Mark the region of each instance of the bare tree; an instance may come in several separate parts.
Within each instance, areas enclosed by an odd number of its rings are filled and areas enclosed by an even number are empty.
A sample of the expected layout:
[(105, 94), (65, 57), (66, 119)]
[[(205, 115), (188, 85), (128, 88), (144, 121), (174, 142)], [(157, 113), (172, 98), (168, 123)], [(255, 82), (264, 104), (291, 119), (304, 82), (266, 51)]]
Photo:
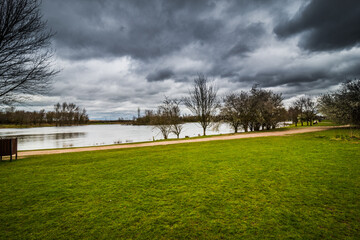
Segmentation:
[(203, 135), (206, 136), (206, 129), (211, 125), (213, 117), (216, 113), (217, 110), (220, 106), (217, 96), (217, 91), (213, 85), (208, 83), (208, 79), (205, 75), (199, 74), (197, 78), (194, 79), (194, 84), (193, 89), (189, 91), (189, 97), (184, 98), (184, 103), (187, 108), (197, 117), (203, 129)]
[(302, 127), (305, 120), (305, 116), (304, 114), (305, 110), (305, 106), (306, 102), (307, 101), (305, 97), (300, 97), (302, 98), (297, 99), (294, 104), (294, 106), (298, 108), (299, 112), (299, 118), (301, 125)]
[(166, 97), (165, 96), (165, 100), (164, 100), (162, 105), (158, 106), (158, 107), (157, 111), (150, 116), (150, 124), (154, 125), (154, 128), (156, 128), (160, 131), (164, 138), (165, 139), (167, 139), (170, 133), (174, 133), (178, 139), (183, 128), (182, 120), (180, 114), (180, 109), (179, 107), (180, 101), (175, 99), (170, 99)]
[(266, 120), (265, 117), (265, 110), (266, 106), (265, 104), (267, 101), (269, 97), (269, 93), (266, 91), (260, 88), (259, 89), (257, 84), (251, 88), (250, 92), (250, 96), (251, 114), (250, 130), (253, 131), (258, 131), (260, 130), (262, 126), (264, 126)]
[(1, 0), (0, 3), (0, 103), (7, 104), (19, 100), (19, 94), (40, 94), (44, 92), (50, 80), (58, 71), (52, 70), (51, 62), (52, 52), (50, 48), (50, 40), (53, 34), (46, 29), (46, 24), (41, 18), (39, 0)]
[(239, 99), (237, 95), (233, 93), (231, 93), (226, 95), (223, 99), (224, 106), (221, 109), (221, 115), (224, 121), (228, 123), (233, 129), (235, 134), (236, 133), (237, 133), (239, 128), (241, 125), (241, 117), (237, 108), (240, 104)]
[(152, 125), (160, 131), (163, 136), (164, 139), (168, 139), (168, 137), (171, 131), (170, 119), (167, 111), (162, 108), (162, 106), (159, 106), (157, 110), (158, 111), (153, 114), (152, 113), (150, 120), (150, 124)]
[(181, 133), (183, 129), (183, 122), (181, 118), (180, 110), (179, 106), (181, 102), (180, 100), (174, 99), (170, 99), (166, 97), (165, 98), (164, 102), (163, 100), (163, 104), (161, 107), (164, 112), (165, 112), (169, 119), (170, 129), (171, 133), (175, 134), (179, 139)]
[(314, 119), (316, 116), (316, 104), (314, 100), (313, 100), (309, 97), (307, 97), (305, 102), (304, 109), (305, 109), (304, 114), (305, 119), (308, 125), (312, 126), (313, 124)]
[(285, 114), (286, 111), (283, 106), (281, 94), (274, 93), (270, 90), (268, 91), (259, 88), (255, 85), (249, 92), (241, 92), (238, 94), (228, 94), (224, 99), (224, 105), (221, 112), (225, 121), (230, 124), (236, 133), (241, 125), (245, 132), (247, 132), (249, 128), (252, 131), (258, 131), (261, 129), (275, 129), (279, 122), (284, 121), (286, 117)]
[(231, 93), (225, 96), (223, 100), (224, 101), (224, 105), (221, 110), (221, 113), (225, 121), (233, 128), (236, 134), (241, 126), (245, 132), (247, 132), (251, 121), (252, 111), (251, 107), (250, 96), (247, 92), (242, 91), (239, 93)]
[(313, 124), (313, 121), (316, 116), (316, 105), (314, 101), (309, 97), (301, 97), (295, 101), (292, 105), (292, 112), (298, 116), (301, 123), (301, 125), (302, 127), (305, 120), (308, 126)]
[(295, 126), (296, 128), (298, 123), (298, 118), (300, 114), (300, 110), (298, 106), (295, 105), (295, 103), (293, 103), (288, 110), (288, 115), (292, 122)]
[(267, 129), (272, 129), (276, 128), (277, 124), (283, 120), (283, 113), (285, 110), (283, 107), (283, 98), (281, 94), (276, 94), (270, 90), (266, 90), (259, 88), (255, 84), (250, 91), (251, 118), (250, 127), (251, 130), (256, 131)]

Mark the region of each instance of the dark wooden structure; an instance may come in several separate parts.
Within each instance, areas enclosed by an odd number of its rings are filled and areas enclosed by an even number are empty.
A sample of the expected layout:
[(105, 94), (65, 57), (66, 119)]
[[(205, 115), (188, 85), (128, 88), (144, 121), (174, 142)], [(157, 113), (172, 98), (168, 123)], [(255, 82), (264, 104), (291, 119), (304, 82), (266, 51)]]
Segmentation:
[(12, 155), (16, 154), (16, 160), (17, 158), (17, 138), (13, 138), (9, 139), (0, 139), (0, 159), (1, 161), (3, 156), (9, 156), (10, 154), (10, 161), (12, 161)]

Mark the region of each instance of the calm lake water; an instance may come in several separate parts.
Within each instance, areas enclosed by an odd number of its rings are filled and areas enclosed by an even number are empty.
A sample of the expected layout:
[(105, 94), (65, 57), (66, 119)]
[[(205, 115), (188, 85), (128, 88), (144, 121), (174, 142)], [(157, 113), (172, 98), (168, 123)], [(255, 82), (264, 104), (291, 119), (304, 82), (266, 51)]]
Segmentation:
[[(0, 129), (0, 137), (18, 137), (18, 150), (50, 149), (57, 148), (79, 147), (90, 146), (107, 145), (119, 143), (140, 142), (157, 140), (162, 139), (162, 136), (157, 129), (155, 129), (151, 126), (144, 126), (122, 125), (113, 124), (109, 125), (90, 125), (78, 126), (56, 127), (22, 128)], [(186, 123), (180, 137), (183, 138), (186, 136), (194, 137), (202, 134), (202, 129), (198, 123)], [(217, 132), (211, 128), (207, 130), (207, 135), (223, 134), (233, 132), (229, 126), (225, 124), (221, 124)], [(175, 135), (170, 134), (169, 138), (176, 138)]]

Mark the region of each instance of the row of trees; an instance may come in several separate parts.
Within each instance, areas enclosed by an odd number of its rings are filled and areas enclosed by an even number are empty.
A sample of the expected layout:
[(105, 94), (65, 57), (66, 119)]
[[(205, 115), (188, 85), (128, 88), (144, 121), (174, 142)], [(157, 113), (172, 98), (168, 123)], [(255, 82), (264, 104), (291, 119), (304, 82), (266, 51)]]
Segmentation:
[(290, 119), (296, 127), (298, 124), (305, 125), (312, 125), (325, 117), (338, 123), (360, 126), (360, 80), (355, 80), (344, 83), (338, 91), (322, 95), (317, 100), (307, 97), (302, 97), (294, 101), (287, 111), (284, 107), (282, 95), (271, 91), (262, 89), (255, 85), (250, 91), (242, 91), (238, 93), (229, 93), (220, 102), (215, 88), (207, 79), (204, 75), (200, 75), (195, 79), (193, 88), (189, 92), (189, 96), (180, 100), (173, 100), (166, 98), (156, 111), (147, 111), (145, 116), (150, 124), (159, 129), (165, 139), (173, 132), (179, 138), (184, 120), (180, 114), (179, 104), (184, 104), (194, 115), (195, 120), (200, 123), (203, 129), (203, 134), (206, 135), (206, 130), (216, 122), (226, 122), (232, 127), (235, 133), (242, 129), (246, 132), (249, 131), (256, 131), (276, 128), (279, 123)]
[(291, 120), (296, 127), (299, 121), (303, 127), (305, 121), (307, 125), (313, 125), (314, 119), (316, 118), (317, 114), (317, 109), (315, 101), (308, 97), (302, 97), (295, 101), (294, 101), (288, 110), (288, 115), (290, 120)]
[(189, 91), (189, 96), (179, 100), (166, 98), (156, 111), (146, 110), (144, 117), (138, 118), (139, 122), (146, 122), (156, 127), (161, 133), (166, 140), (171, 132), (175, 134), (178, 138), (183, 128), (184, 119), (181, 115), (180, 110), (180, 104), (184, 104), (194, 115), (193, 120), (200, 123), (203, 130), (203, 135), (205, 135), (208, 128), (215, 125), (220, 122), (226, 122), (232, 127), (235, 133), (241, 128), (245, 131), (258, 131), (262, 129), (272, 129), (276, 127), (279, 122), (287, 120), (287, 112), (283, 105), (283, 100), (282, 96), (271, 91), (262, 89), (255, 85), (249, 92), (231, 93), (226, 95), (221, 101), (217, 95), (217, 91), (214, 85), (210, 83), (204, 75), (199, 75), (194, 81), (194, 87)]
[(338, 123), (343, 124), (348, 124), (360, 127), (360, 78), (346, 83), (343, 83), (341, 87), (338, 91), (326, 94), (321, 96), (318, 101), (318, 105), (319, 111), (325, 115), (330, 119)]
[(29, 111), (17, 110), (13, 107), (6, 109), (0, 112), (0, 124), (9, 124), (24, 125), (29, 124), (33, 125), (50, 124), (55, 124), (56, 126), (69, 125), (77, 125), (87, 123), (89, 120), (86, 110), (79, 107), (72, 103), (67, 103), (65, 102), (61, 104), (57, 103), (54, 107), (54, 111), (47, 111), (43, 110), (30, 112)]
[(310, 98), (302, 97), (295, 101), (288, 110), (289, 117), (297, 127), (297, 123), (300, 122), (303, 127), (304, 122), (306, 122), (308, 126), (313, 124), (314, 119), (318, 118), (317, 113), (321, 113), (322, 116), (339, 124), (347, 124), (358, 127), (360, 126), (360, 79), (355, 79), (355, 80), (343, 82), (339, 90), (321, 95), (316, 102)]
[(229, 123), (236, 134), (240, 127), (246, 132), (249, 130), (252, 131), (256, 131), (276, 128), (279, 122), (286, 120), (286, 111), (282, 103), (283, 99), (281, 94), (277, 94), (270, 91), (264, 90), (255, 86), (248, 92), (232, 93), (225, 96), (220, 114), (225, 122)]

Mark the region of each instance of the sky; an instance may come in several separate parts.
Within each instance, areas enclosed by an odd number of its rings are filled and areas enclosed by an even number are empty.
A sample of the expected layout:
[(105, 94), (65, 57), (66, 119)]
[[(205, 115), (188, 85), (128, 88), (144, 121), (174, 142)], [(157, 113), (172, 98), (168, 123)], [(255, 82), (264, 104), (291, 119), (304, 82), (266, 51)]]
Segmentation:
[(172, 98), (180, 98), (187, 95), (197, 74), (205, 74), (217, 87), (219, 96), (232, 92), (248, 90), (255, 84), (278, 93), (282, 93), (286, 104), (301, 96), (315, 97), (326, 92), (336, 90), (341, 82), (360, 77), (360, 0), (316, 0), (311, 1), (283, 0), (215, 0), (142, 0), (44, 0), (41, 7), (43, 18), (51, 30), (56, 33), (52, 40), (52, 46), (55, 52), (53, 67), (62, 71), (53, 79), (52, 87), (46, 95), (34, 97), (28, 104), (28, 109), (37, 109), (44, 108), (50, 111), (55, 103), (67, 101), (86, 108), (91, 119), (107, 119), (130, 118), (137, 115), (138, 106), (142, 110), (156, 108), (166, 96)]

